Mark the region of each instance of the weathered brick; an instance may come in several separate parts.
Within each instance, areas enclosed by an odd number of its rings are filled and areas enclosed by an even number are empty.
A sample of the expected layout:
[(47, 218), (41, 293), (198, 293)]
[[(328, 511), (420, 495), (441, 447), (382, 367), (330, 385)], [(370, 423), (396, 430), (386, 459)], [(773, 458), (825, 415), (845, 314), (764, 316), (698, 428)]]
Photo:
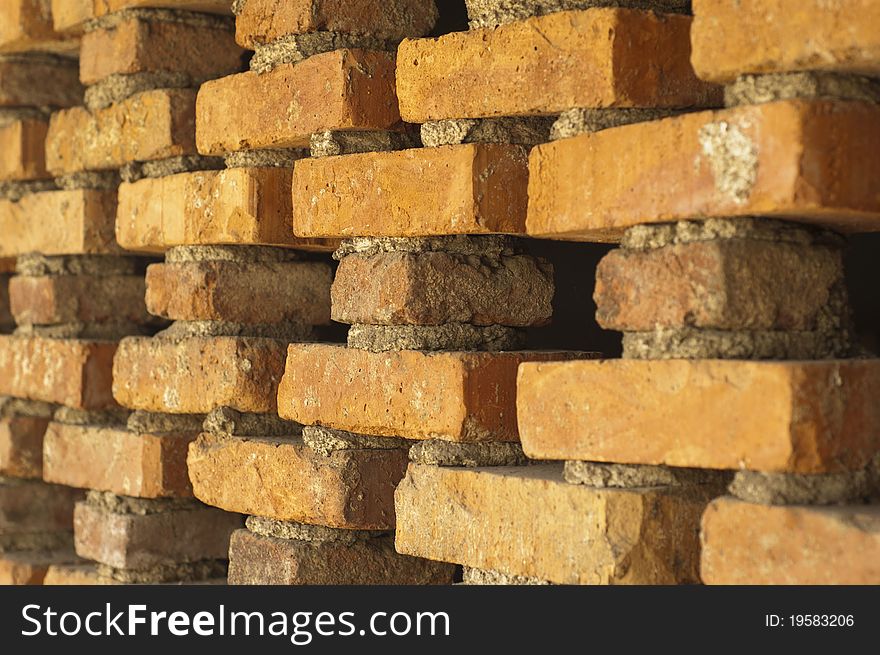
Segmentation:
[(174, 21), (154, 21), (133, 17), (121, 21), (116, 25), (88, 32), (83, 36), (80, 54), (80, 81), (88, 86), (115, 74), (160, 73), (172, 73), (183, 75), (196, 84), (205, 80), (234, 73), (241, 69), (243, 51), (235, 45), (233, 33), (226, 30)]
[(47, 481), (74, 487), (107, 491), (122, 495), (144, 498), (185, 497), (193, 495), (186, 464), (187, 447), (197, 433), (139, 434), (120, 427), (78, 426), (54, 422), (49, 424), (43, 444), (43, 477)]
[(524, 450), (531, 458), (597, 461), (690, 467), (806, 473), (844, 472), (863, 468), (880, 448), (880, 407), (873, 401), (880, 388), (880, 360), (852, 360), (799, 362), (702, 361), (672, 360), (607, 360), (523, 365), (519, 371), (517, 409)]
[(87, 275), (58, 275), (54, 276), (16, 276), (11, 279), (9, 287), (11, 309), (18, 325), (46, 325), (78, 322), (104, 324), (114, 321), (147, 324), (152, 320), (146, 311), (144, 300), (144, 277), (132, 275), (91, 276)]
[(67, 64), (60, 60), (43, 57), (34, 57), (27, 60), (19, 58), (0, 59), (0, 107), (23, 107), (31, 106), (70, 107), (81, 103), (83, 99), (83, 89), (79, 82), (76, 61), (71, 59)]
[(326, 457), (313, 451), (300, 440), (247, 437), (226, 437), (205, 433), (190, 446), (188, 464), (195, 495), (205, 503), (230, 511), (278, 519), (339, 528), (372, 530), (391, 529), (394, 525), (394, 488), (404, 474), (407, 463), (407, 451), (400, 449), (338, 450)]
[(119, 569), (145, 569), (157, 566), (227, 558), (230, 534), (241, 525), (241, 517), (211, 508), (178, 509), (142, 514), (116, 512), (87, 501), (77, 502), (74, 514), (75, 549), (79, 556)]
[(880, 505), (861, 505), (826, 507), (792, 506), (766, 506), (747, 503), (731, 497), (721, 497), (710, 503), (702, 519), (702, 551), (701, 574), (706, 584), (771, 585), (789, 584), (802, 585), (847, 585), (880, 584)]
[(5, 0), (0, 6), (0, 53), (16, 53), (32, 51), (73, 54), (77, 52), (78, 44), (75, 39), (62, 37), (54, 31), (50, 3), (46, 0)]
[(596, 489), (563, 481), (561, 465), (544, 464), (526, 467), (453, 468), (411, 464), (396, 492), (397, 527), (395, 544), (398, 552), (564, 584), (669, 584), (698, 582), (700, 517), (711, 495), (709, 490), (700, 486), (626, 489)]
[(515, 404), (516, 368), (521, 362), (569, 359), (575, 354), (559, 352), (428, 352), (410, 351), (375, 353), (327, 344), (290, 344), (286, 368), (278, 393), (278, 410), (281, 417), (308, 425), (317, 424), (357, 433), (418, 439), (440, 438), (455, 441), (518, 441)]
[(111, 379), (112, 363), (117, 344), (112, 342), (0, 335), (0, 394), (60, 404), (77, 409), (96, 410), (115, 407), (111, 391)]
[(83, 23), (89, 20), (130, 8), (164, 8), (204, 13), (225, 14), (231, 14), (231, 5), (230, 0), (52, 0), (52, 11), (55, 30), (68, 32), (82, 32)]
[(65, 487), (47, 484), (38, 480), (17, 481), (0, 483), (0, 535), (34, 533), (71, 532), (74, 503), (82, 496), (81, 492)]
[(289, 246), (309, 250), (334, 250), (337, 243), (321, 239), (305, 239), (294, 236), (291, 226), (292, 205), (291, 186), (292, 171), (281, 168), (236, 168), (217, 171), (203, 171), (142, 180), (120, 185), (116, 232), (119, 243), (126, 249), (142, 251), (160, 252), (169, 247), (181, 245), (213, 245), (228, 244)]
[(46, 142), (47, 168), (56, 176), (88, 170), (106, 170), (119, 168), (128, 162), (156, 160), (183, 155), (195, 154), (195, 91), (190, 89), (157, 89), (143, 92), (103, 109), (92, 112), (83, 107), (77, 107), (52, 114)]
[(65, 564), (77, 561), (77, 557), (72, 550), (40, 551), (31, 551), (9, 552), (0, 554), (0, 585), (43, 585), (49, 569), (58, 564)]
[(873, 190), (873, 174), (880, 151), (880, 107), (860, 102), (793, 100), (712, 112), (693, 113), (656, 121), (623, 126), (538, 146), (531, 151), (527, 229), (530, 235), (567, 239), (608, 241), (618, 239), (623, 230), (634, 225), (703, 217), (774, 216), (823, 225), (842, 231), (874, 231), (880, 228), (880, 199)]
[(330, 322), (330, 286), (332, 279), (331, 266), (322, 262), (298, 261), (271, 263), (257, 263), (222, 261), (203, 261), (155, 264), (148, 267), (146, 279), (146, 306), (152, 314), (175, 320), (219, 320), (247, 324), (273, 324), (285, 322), (298, 322), (308, 325), (322, 325)]
[(524, 228), (527, 202), (526, 183), (528, 179), (527, 149), (521, 146), (498, 144), (465, 144), (392, 152), (358, 154), (298, 161), (295, 166), (293, 186), (294, 208), (294, 231), (300, 236), (390, 236), (394, 237), (490, 233), (494, 232), (521, 233)]
[(727, 83), (742, 73), (767, 73), (809, 70), (821, 70), (877, 76), (880, 72), (880, 36), (873, 27), (880, 23), (880, 6), (869, 0), (804, 0), (795, 4), (784, 0), (694, 0), (693, 7), (695, 17), (692, 31), (693, 65), (701, 78)]
[(238, 337), (194, 337), (181, 340), (130, 337), (122, 340), (114, 362), (113, 391), (118, 402), (125, 407), (155, 412), (173, 413), (206, 413), (217, 407), (228, 406), (242, 412), (269, 413), (276, 410), (276, 390), (283, 373), (287, 343), (273, 339)]
[(247, 72), (207, 82), (199, 90), (197, 105), (196, 138), (199, 152), (206, 155), (216, 155), (243, 150), (266, 148), (308, 148), (311, 134), (328, 130), (377, 130), (398, 128), (400, 121), (394, 83), (394, 55), (386, 52), (342, 49), (313, 56), (295, 64), (284, 64), (263, 75)]
[(826, 315), (829, 301), (844, 285), (841, 249), (758, 239), (731, 239), (671, 245), (649, 251), (615, 250), (606, 255), (597, 266), (594, 300), (597, 306), (597, 322), (606, 329), (633, 331), (650, 331), (660, 327), (667, 328), (691, 327), (724, 329), (815, 330)]
[(48, 177), (45, 166), (45, 141), (48, 123), (44, 121), (32, 119), (24, 119), (9, 124), (0, 128), (0, 180), (27, 180), (44, 179)]
[(683, 107), (720, 105), (720, 89), (698, 80), (690, 64), (690, 17), (612, 8), (554, 13), (494, 28), (451, 33), (437, 39), (407, 40), (400, 45), (397, 74), (401, 113), (405, 121), (419, 123), (440, 119), (545, 114), (557, 114), (572, 107)]
[(18, 478), (41, 478), (43, 463), (42, 459), (44, 434), (49, 422), (47, 418), (19, 415), (14, 415), (0, 419), (0, 476), (6, 476)]
[(331, 541), (317, 544), (294, 540), (279, 539), (255, 534), (245, 530), (238, 530), (233, 533), (230, 544), (229, 584), (237, 585), (273, 584), (278, 585), (315, 585), (402, 584), (406, 585), (451, 584), (455, 568), (447, 564), (402, 555), (395, 552), (393, 541), (388, 537), (356, 542), (353, 546)]
[(322, 31), (361, 34), (366, 34), (389, 39), (401, 39), (408, 36), (418, 36), (428, 33), (433, 27), (438, 15), (434, 0), (392, 0), (380, 3), (372, 2), (346, 2), (339, 0), (248, 0), (242, 7), (236, 19), (236, 39), (241, 46), (251, 49), (288, 35)]
[(17, 203), (0, 199), (0, 232), (5, 236), (0, 241), (0, 257), (12, 257), (33, 252), (39, 252), (45, 255), (118, 254), (120, 249), (114, 238), (114, 219), (116, 212), (116, 192), (83, 189), (44, 192), (25, 195)]
[(527, 255), (504, 255), (496, 259), (440, 252), (413, 253), (389, 252), (375, 255), (352, 254), (341, 260), (333, 282), (332, 291), (333, 320), (344, 323), (399, 325), (435, 325), (453, 322), (480, 325), (534, 326), (547, 324), (551, 318), (554, 290), (552, 266)]

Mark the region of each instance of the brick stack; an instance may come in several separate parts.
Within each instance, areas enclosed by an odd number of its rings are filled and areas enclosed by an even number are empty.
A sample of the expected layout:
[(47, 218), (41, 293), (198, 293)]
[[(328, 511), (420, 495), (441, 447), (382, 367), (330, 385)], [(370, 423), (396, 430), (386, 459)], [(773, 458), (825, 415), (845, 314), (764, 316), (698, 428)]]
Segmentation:
[[(877, 75), (880, 71), (876, 33), (864, 26), (880, 21), (879, 8), (857, 1), (696, 0), (692, 38), (694, 67), (703, 80), (724, 84), (726, 108), (609, 129), (536, 148), (531, 157), (529, 233), (546, 237), (589, 240), (623, 239), (599, 265), (595, 295), (601, 325), (624, 333), (624, 359), (521, 367), (518, 407), (525, 451), (534, 458), (566, 460), (566, 477), (592, 482), (599, 479), (647, 487), (693, 479), (714, 471), (736, 471), (727, 495), (711, 501), (702, 518), (701, 575), (706, 584), (880, 583), (880, 506), (863, 503), (878, 496), (879, 416), (874, 398), (880, 388), (880, 368), (874, 359), (854, 359), (843, 273), (843, 238), (836, 233), (877, 229), (876, 172), (880, 140)], [(680, 516), (671, 537), (684, 534)]]
[[(97, 342), (72, 341), (80, 349), (67, 357), (82, 368), (83, 399), (75, 412), (57, 412), (48, 427), (43, 445), (43, 477), (49, 481), (91, 491), (75, 508), (74, 533), (76, 552), (92, 564), (53, 567), (46, 576), (46, 584), (98, 583), (102, 584), (200, 581), (225, 576), (228, 536), (241, 519), (195, 502), (186, 471), (186, 447), (200, 429), (200, 420), (173, 422), (161, 417), (120, 408), (112, 394), (112, 363), (120, 336), (152, 334), (164, 321), (148, 314), (144, 303), (146, 257), (92, 256), (42, 264), (51, 275), (63, 264), (63, 275), (47, 278), (55, 284), (45, 290), (34, 282), (19, 293), (23, 299), (50, 298), (44, 311), (55, 322), (76, 321), (77, 336), (105, 339)], [(160, 179), (176, 171), (218, 167), (221, 162), (197, 156), (194, 123), (196, 88), (205, 79), (237, 70), (242, 66), (242, 52), (234, 44), (231, 18), (185, 10), (197, 8), (223, 9), (225, 2), (155, 2), (80, 3), (56, 2), (56, 29), (81, 35), (79, 80), (85, 85), (85, 105), (54, 113), (46, 137), (47, 167), (67, 193), (92, 203), (76, 215), (89, 221), (78, 232), (67, 226), (63, 232), (87, 241), (82, 253), (122, 252), (113, 236), (117, 213), (129, 210), (128, 189), (141, 180)], [(100, 236), (103, 251), (88, 245)]]

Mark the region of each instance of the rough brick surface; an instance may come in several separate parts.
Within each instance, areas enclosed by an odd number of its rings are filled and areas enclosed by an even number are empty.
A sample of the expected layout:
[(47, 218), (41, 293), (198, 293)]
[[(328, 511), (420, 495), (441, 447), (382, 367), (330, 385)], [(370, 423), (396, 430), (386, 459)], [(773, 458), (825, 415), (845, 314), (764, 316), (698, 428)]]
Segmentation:
[(54, 25), (56, 30), (76, 32), (82, 31), (83, 22), (125, 9), (136, 8), (163, 8), (204, 13), (225, 14), (231, 14), (231, 0), (51, 0)]
[(766, 73), (808, 70), (821, 70), (877, 76), (880, 72), (880, 36), (874, 28), (880, 21), (880, 6), (870, 0), (804, 0), (795, 4), (782, 0), (694, 0), (693, 7), (695, 17), (692, 32), (693, 64), (698, 74), (705, 79), (727, 82), (744, 73)]
[(60, 404), (77, 409), (98, 410), (116, 406), (111, 393), (111, 379), (112, 363), (117, 344), (110, 342), (78, 340), (68, 340), (0, 335), (0, 394)]
[(220, 436), (205, 433), (190, 446), (188, 465), (196, 497), (207, 504), (230, 511), (278, 519), (339, 528), (372, 530), (394, 528), (394, 489), (406, 470), (407, 451), (373, 449), (336, 451), (325, 457), (308, 448), (301, 440)]
[(336, 244), (325, 240), (297, 238), (291, 230), (291, 170), (282, 168), (237, 168), (227, 170), (186, 173), (122, 184), (119, 189), (119, 205), (116, 232), (119, 243), (126, 249), (157, 252), (176, 245), (212, 245), (225, 244), (290, 246), (313, 250), (333, 250)]
[(195, 91), (190, 89), (159, 89), (140, 93), (109, 107), (92, 112), (80, 106), (53, 114), (46, 141), (47, 168), (56, 176), (87, 170), (105, 170), (119, 168), (128, 162), (149, 161), (196, 153), (195, 144)]
[(357, 433), (418, 439), (438, 438), (454, 441), (517, 441), (515, 371), (521, 362), (572, 358), (573, 353), (549, 352), (438, 352), (434, 353), (414, 351), (375, 353), (326, 344), (292, 344), (289, 349), (285, 373), (278, 392), (278, 411), (282, 417), (308, 425), (316, 424)]
[(623, 230), (636, 224), (666, 222), (693, 218), (761, 215), (795, 219), (846, 231), (874, 231), (880, 229), (880, 202), (869, 180), (880, 150), (880, 110), (874, 105), (858, 102), (792, 100), (713, 112), (692, 113), (666, 119), (614, 128), (535, 147), (530, 154), (529, 206), (527, 228), (530, 235), (579, 240), (617, 240)]
[(765, 506), (746, 503), (731, 497), (722, 497), (713, 501), (706, 510), (702, 522), (702, 552), (701, 573), (706, 584), (773, 585), (786, 584), (807, 585), (880, 584), (880, 509), (877, 505), (828, 507), (788, 506)]
[(519, 372), (517, 407), (524, 450), (531, 458), (600, 461), (692, 467), (807, 473), (839, 472), (864, 468), (880, 447), (880, 409), (872, 400), (880, 388), (880, 360), (854, 360), (795, 362), (606, 360), (523, 365)]
[(178, 340), (163, 338), (134, 338), (122, 339), (114, 362), (113, 391), (118, 403), (129, 408), (162, 413), (207, 413), (216, 407), (227, 406), (243, 412), (262, 413), (274, 412), (276, 408), (275, 391), (284, 371), (286, 343), (270, 339), (238, 337), (195, 337)]
[(17, 53), (30, 51), (67, 53), (76, 54), (78, 43), (73, 39), (65, 39), (55, 32), (53, 28), (51, 5), (48, 0), (5, 0), (0, 7), (0, 53), (12, 52)]
[(83, 99), (83, 90), (79, 82), (77, 68), (75, 60), (69, 60), (65, 63), (53, 58), (35, 57), (28, 60), (18, 58), (0, 59), (0, 107), (19, 107), (26, 106), (45, 107), (69, 107), (80, 104)]
[(44, 179), (48, 176), (45, 166), (45, 141), (48, 125), (44, 120), (26, 119), (13, 122), (0, 128), (0, 180), (27, 180)]
[(561, 465), (537, 465), (528, 467), (448, 468), (411, 464), (396, 493), (396, 547), (399, 552), (563, 584), (670, 584), (696, 582), (699, 578), (699, 519), (711, 495), (701, 487), (665, 487), (632, 489), (596, 489), (563, 481)]
[(241, 69), (243, 51), (235, 45), (232, 33), (226, 30), (171, 21), (150, 21), (134, 17), (122, 21), (115, 26), (91, 31), (83, 36), (80, 54), (80, 81), (88, 86), (115, 74), (158, 73), (174, 73), (185, 76), (194, 83), (234, 73)]
[(466, 144), (382, 153), (371, 153), (297, 161), (294, 173), (294, 231), (301, 236), (389, 236), (396, 237), (503, 232), (518, 233), (523, 231), (526, 205), (527, 149), (521, 146), (494, 144)]
[(310, 585), (393, 584), (419, 585), (428, 584), (451, 584), (455, 568), (448, 564), (401, 555), (395, 552), (391, 538), (381, 538), (357, 542), (350, 546), (335, 542), (316, 544), (295, 540), (280, 539), (255, 534), (245, 530), (238, 530), (231, 535), (229, 581), (233, 585), (259, 584)]
[(83, 189), (42, 192), (26, 195), (16, 202), (0, 199), (0, 231), (4, 236), (0, 241), (0, 257), (12, 257), (32, 252), (39, 252), (45, 255), (113, 254), (120, 253), (114, 237), (114, 219), (116, 211), (116, 192)]
[(49, 425), (43, 445), (43, 476), (48, 481), (73, 487), (93, 489), (141, 498), (184, 497), (193, 495), (186, 465), (187, 446), (195, 437), (196, 433), (138, 434), (120, 427), (77, 426), (54, 422)]
[(147, 286), (146, 299), (147, 307), (152, 314), (175, 320), (219, 320), (247, 324), (272, 324), (286, 322), (297, 322), (309, 325), (322, 325), (330, 322), (330, 285), (333, 277), (330, 265), (320, 262), (300, 261), (273, 263), (256, 263), (221, 261), (152, 264), (147, 271), (146, 282)]
[(394, 56), (388, 53), (362, 50), (338, 50), (313, 56), (296, 64), (284, 64), (263, 75), (247, 72), (208, 82), (200, 88), (197, 105), (197, 140), (199, 153), (216, 155), (243, 150), (266, 148), (308, 148), (311, 134), (328, 130), (376, 130), (396, 128), (400, 122), (394, 85)]
[(405, 121), (420, 123), (432, 120), (518, 115), (557, 114), (572, 107), (646, 107), (709, 106), (720, 103), (720, 90), (697, 79), (690, 64), (689, 17), (619, 9), (598, 9), (550, 14), (489, 29), (448, 34), (437, 39), (407, 40), (400, 45), (397, 74), (401, 113)]
[(0, 419), (0, 476), (6, 476), (18, 478), (41, 478), (43, 463), (42, 459), (44, 435), (49, 421), (45, 418), (19, 415), (15, 415)]

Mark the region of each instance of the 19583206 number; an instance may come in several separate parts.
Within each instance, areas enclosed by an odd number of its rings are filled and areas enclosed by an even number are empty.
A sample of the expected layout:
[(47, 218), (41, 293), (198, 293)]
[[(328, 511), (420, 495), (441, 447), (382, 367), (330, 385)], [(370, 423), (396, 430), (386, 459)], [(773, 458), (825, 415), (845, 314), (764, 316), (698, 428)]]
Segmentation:
[(854, 616), (841, 614), (793, 614), (789, 616), (790, 626), (795, 627), (852, 627), (854, 624)]

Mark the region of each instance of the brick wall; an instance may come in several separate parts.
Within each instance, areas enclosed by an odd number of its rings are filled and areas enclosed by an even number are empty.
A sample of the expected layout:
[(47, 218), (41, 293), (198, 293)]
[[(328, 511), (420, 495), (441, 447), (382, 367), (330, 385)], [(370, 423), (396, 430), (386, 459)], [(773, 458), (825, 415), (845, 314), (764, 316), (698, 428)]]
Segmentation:
[(462, 3), (421, 0), (7, 0), (0, 16), (0, 582), (42, 584), (573, 584), (880, 583), (880, 409), (880, 367), (870, 351), (880, 322), (863, 278), (877, 267), (869, 234), (879, 224), (880, 12), (864, 0), (468, 0)]

